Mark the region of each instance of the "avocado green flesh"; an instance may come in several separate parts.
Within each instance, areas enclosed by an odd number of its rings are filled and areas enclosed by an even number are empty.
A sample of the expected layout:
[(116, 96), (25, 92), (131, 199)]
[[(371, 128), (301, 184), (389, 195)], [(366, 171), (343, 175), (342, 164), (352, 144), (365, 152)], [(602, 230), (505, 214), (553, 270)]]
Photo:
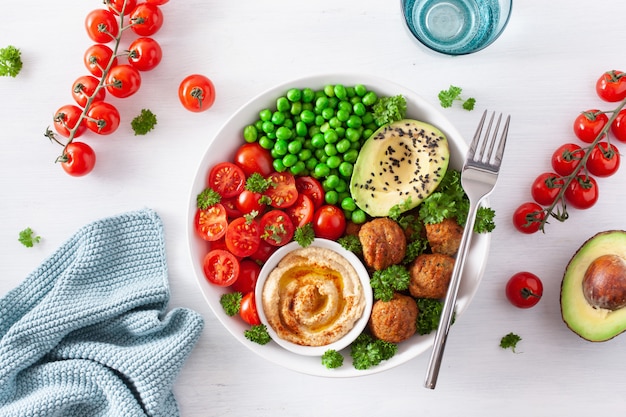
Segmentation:
[(436, 189), (446, 172), (449, 161), (449, 150), (447, 138), (439, 129), (427, 123), (409, 119), (405, 119), (380, 127), (363, 145), (355, 163), (350, 185), (350, 192), (358, 207), (373, 217), (387, 216), (392, 207), (399, 206), (403, 212), (417, 206)]
[(626, 259), (626, 231), (608, 231), (599, 233), (583, 244), (570, 261), (566, 269), (561, 286), (561, 312), (563, 320), (569, 328), (584, 339), (595, 342), (600, 342), (608, 340), (620, 334), (626, 330), (626, 307), (613, 311), (600, 308), (594, 308), (586, 299), (583, 293), (583, 280), (587, 269), (594, 260), (603, 255), (616, 255)]

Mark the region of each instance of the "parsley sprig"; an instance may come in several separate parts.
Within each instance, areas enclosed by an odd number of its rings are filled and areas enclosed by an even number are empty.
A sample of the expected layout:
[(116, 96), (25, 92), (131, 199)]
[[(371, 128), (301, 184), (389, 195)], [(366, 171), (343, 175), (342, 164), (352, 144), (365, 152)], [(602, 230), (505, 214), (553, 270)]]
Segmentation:
[(36, 235), (34, 231), (29, 227), (28, 227), (23, 230), (19, 232), (18, 241), (26, 247), (32, 247), (36, 244), (40, 242), (41, 238), (40, 236)]
[(136, 135), (144, 135), (153, 130), (157, 123), (157, 119), (153, 112), (148, 109), (142, 109), (139, 115), (134, 118), (131, 122), (131, 127), (135, 134)]
[(443, 108), (450, 108), (457, 101), (461, 101), (463, 109), (470, 111), (474, 109), (475, 104), (476, 100), (472, 97), (465, 99), (461, 98), (462, 88), (455, 86), (451, 85), (447, 90), (441, 90), (438, 95), (439, 100), (440, 104)]
[(17, 48), (10, 45), (4, 48), (0, 48), (0, 76), (7, 76), (15, 78), (19, 73), (23, 67), (23, 63), (21, 59), (21, 51)]

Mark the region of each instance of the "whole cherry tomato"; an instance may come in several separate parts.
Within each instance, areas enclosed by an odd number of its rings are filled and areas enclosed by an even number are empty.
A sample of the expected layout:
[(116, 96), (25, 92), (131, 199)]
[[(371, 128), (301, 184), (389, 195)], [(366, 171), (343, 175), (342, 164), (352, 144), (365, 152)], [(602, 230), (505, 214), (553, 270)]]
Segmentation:
[(599, 193), (597, 182), (593, 177), (583, 174), (579, 174), (569, 185), (565, 192), (565, 198), (570, 204), (572, 206), (579, 209), (587, 209), (593, 206), (598, 201)]
[(240, 268), (237, 280), (232, 284), (231, 289), (234, 291), (240, 292), (244, 294), (254, 291), (261, 270), (261, 266), (255, 261), (246, 258), (240, 261)]
[(576, 136), (584, 142), (589, 143), (594, 141), (608, 122), (608, 118), (607, 115), (596, 109), (592, 109), (581, 113), (581, 114), (576, 117), (573, 128)]
[(120, 120), (121, 120), (119, 112), (115, 106), (107, 102), (100, 101), (98, 102), (92, 103), (87, 112), (86, 124), (89, 129), (94, 132), (101, 135), (108, 135), (116, 131), (120, 124)]
[(96, 9), (87, 14), (85, 21), (85, 27), (89, 37), (95, 42), (100, 43), (107, 43), (112, 41), (119, 35), (119, 25), (116, 17), (114, 13), (107, 9)]
[(545, 213), (542, 207), (534, 202), (526, 202), (519, 206), (515, 211), (513, 215), (513, 223), (516, 229), (522, 233), (531, 234), (536, 232), (540, 229), (541, 223), (545, 218)]
[(543, 295), (543, 285), (539, 277), (529, 272), (519, 272), (512, 276), (507, 283), (505, 290), (506, 297), (513, 305), (519, 308), (530, 308), (537, 304)]
[(538, 204), (546, 206), (552, 204), (556, 199), (563, 186), (563, 181), (561, 176), (551, 172), (547, 172), (541, 174), (536, 178), (531, 187), (531, 194), (533, 198)]
[(240, 316), (244, 321), (250, 325), (257, 325), (261, 324), (256, 305), (254, 292), (249, 292), (243, 296), (240, 306), (240, 310), (239, 312)]
[(343, 210), (333, 205), (323, 205), (314, 212), (312, 223), (315, 236), (332, 240), (336, 240), (344, 234), (346, 227), (346, 220)]
[(611, 126), (611, 132), (617, 140), (622, 142), (626, 142), (626, 109), (622, 109), (618, 114), (613, 122)]
[(129, 63), (139, 71), (148, 71), (154, 69), (162, 61), (162, 50), (158, 42), (151, 38), (147, 37), (140, 37), (133, 41), (129, 46), (128, 51), (129, 51), (128, 58)]
[(149, 3), (139, 3), (132, 11), (130, 15), (131, 28), (138, 36), (151, 36), (157, 32), (163, 25), (163, 13), (157, 5)]
[(236, 207), (240, 215), (249, 214), (253, 212), (262, 213), (265, 211), (266, 205), (263, 201), (263, 194), (245, 189), (239, 194), (239, 195), (235, 197)]
[(120, 64), (111, 68), (106, 78), (106, 87), (108, 92), (114, 96), (120, 98), (128, 97), (134, 94), (139, 90), (141, 83), (141, 76), (138, 70), (130, 64)]
[(206, 279), (211, 283), (215, 285), (224, 287), (232, 285), (237, 280), (239, 273), (239, 261), (233, 254), (226, 250), (219, 249), (215, 249), (208, 252), (205, 256), (203, 262), (203, 269)]
[(257, 141), (252, 143), (245, 143), (236, 150), (234, 161), (237, 165), (241, 167), (245, 174), (249, 176), (256, 172), (266, 177), (274, 171), (273, 166), (273, 160), (270, 151), (261, 147)]
[(604, 100), (610, 102), (615, 102), (620, 101), (626, 98), (626, 75), (622, 71), (612, 70), (604, 73), (598, 80), (596, 84), (596, 91), (599, 97)]
[[(84, 108), (91, 97), (92, 103), (102, 101), (106, 98), (106, 90), (103, 88), (98, 88), (100, 82), (96, 77), (89, 75), (78, 77), (78, 79), (73, 84), (71, 93), (78, 105)], [(97, 94), (94, 94), (97, 89)]]
[(66, 173), (73, 176), (83, 176), (91, 172), (95, 166), (96, 160), (96, 155), (92, 148), (88, 145), (82, 142), (73, 141), (66, 146), (64, 153), (58, 160)]
[(156, 5), (162, 5), (168, 2), (170, 0), (146, 0), (146, 3), (148, 3)]
[(114, 14), (119, 15), (123, 10), (123, 14), (126, 15), (130, 14), (132, 10), (136, 7), (137, 0), (106, 0), (106, 4), (108, 5), (109, 10), (113, 12)]
[(612, 175), (619, 169), (621, 156), (620, 156), (619, 151), (615, 145), (604, 142), (599, 142), (594, 146), (589, 155), (586, 166), (590, 174), (600, 177), (607, 177)]
[[(53, 118), (55, 130), (64, 137), (70, 137), (70, 131), (75, 128), (81, 117), (83, 110), (75, 105), (65, 105), (57, 110)], [(75, 138), (80, 136), (86, 129), (85, 119), (82, 119), (76, 129), (73, 137)]]
[(178, 94), (182, 105), (188, 110), (194, 112), (201, 112), (209, 109), (213, 104), (215, 100), (215, 89), (211, 80), (203, 75), (197, 74), (192, 74), (183, 79), (183, 80), (180, 84)]
[(97, 77), (101, 77), (103, 74), (103, 70), (108, 66), (110, 61), (113, 60), (111, 67), (116, 66), (118, 61), (117, 57), (113, 57), (113, 50), (105, 44), (94, 44), (87, 49), (84, 55), (84, 64), (91, 74)]
[(580, 159), (584, 156), (584, 151), (579, 145), (571, 143), (567, 143), (556, 149), (552, 156), (551, 161), (552, 167), (556, 173), (562, 176), (567, 176), (574, 172), (580, 163)]

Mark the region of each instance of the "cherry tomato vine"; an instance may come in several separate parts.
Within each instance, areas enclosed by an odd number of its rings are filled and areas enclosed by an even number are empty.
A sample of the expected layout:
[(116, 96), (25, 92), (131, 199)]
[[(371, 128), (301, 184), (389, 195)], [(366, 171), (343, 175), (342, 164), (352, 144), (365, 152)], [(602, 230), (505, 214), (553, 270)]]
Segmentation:
[[(91, 75), (80, 76), (72, 87), (72, 95), (77, 104), (68, 104), (59, 108), (53, 118), (53, 125), (56, 133), (48, 127), (44, 135), (51, 141), (63, 147), (61, 154), (56, 159), (67, 173), (74, 176), (86, 175), (94, 168), (96, 160), (94, 151), (87, 143), (74, 141), (87, 130), (103, 135), (111, 134), (118, 128), (120, 121), (119, 111), (110, 103), (105, 101), (108, 94), (120, 98), (128, 97), (137, 92), (141, 84), (141, 72), (152, 70), (160, 63), (162, 55), (161, 47), (151, 36), (159, 30), (163, 23), (163, 14), (159, 7), (170, 0), (146, 0), (142, 3), (135, 0), (104, 0), (105, 8), (92, 10), (85, 18), (85, 28), (89, 37), (95, 44), (88, 48), (84, 56), (84, 63)], [(125, 51), (121, 51), (122, 36), (129, 30), (141, 37), (134, 40)], [(121, 57), (126, 57), (129, 64), (122, 64), (118, 62)], [(113, 47), (108, 46), (112, 41)], [(59, 135), (65, 138), (60, 140)]]
[(574, 133), (586, 146), (570, 143), (560, 146), (552, 155), (552, 166), (555, 172), (546, 172), (538, 176), (533, 183), (531, 191), (534, 201), (524, 203), (517, 208), (513, 215), (514, 226), (523, 233), (545, 232), (545, 226), (550, 218), (563, 222), (569, 218), (568, 205), (578, 209), (587, 209), (594, 205), (598, 198), (598, 185), (595, 177), (606, 177), (615, 173), (619, 167), (620, 155), (616, 146), (610, 143), (610, 135), (621, 142), (626, 142), (626, 73), (614, 70), (604, 72), (596, 83), (596, 94), (604, 101), (618, 103), (613, 110), (602, 110), (594, 109), (581, 112), (574, 120)]

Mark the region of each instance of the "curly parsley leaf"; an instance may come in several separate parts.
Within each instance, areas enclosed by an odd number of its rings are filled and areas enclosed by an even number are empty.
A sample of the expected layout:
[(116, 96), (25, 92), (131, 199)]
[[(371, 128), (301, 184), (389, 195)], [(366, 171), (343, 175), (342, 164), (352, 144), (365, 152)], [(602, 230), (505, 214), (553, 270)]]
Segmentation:
[(333, 349), (329, 349), (323, 353), (321, 359), (322, 365), (329, 369), (333, 369), (341, 367), (343, 364), (344, 358), (341, 353)]
[(29, 226), (23, 230), (19, 232), (18, 241), (26, 247), (32, 247), (36, 244), (40, 242), (41, 237), (35, 234), (33, 230)]
[(270, 342), (271, 338), (267, 330), (267, 328), (263, 323), (258, 325), (254, 325), (249, 329), (244, 331), (244, 336), (249, 340), (260, 345), (264, 345)]
[(221, 196), (216, 191), (209, 187), (204, 190), (200, 193), (198, 195), (196, 199), (197, 207), (202, 210), (205, 210), (221, 201)]
[(371, 286), (373, 290), (373, 295), (376, 300), (389, 301), (393, 298), (394, 292), (399, 291), (403, 291), (408, 288), (410, 280), (410, 274), (405, 266), (397, 264), (396, 265), (392, 265), (382, 270), (378, 270), (373, 273), (370, 280)]
[(21, 51), (17, 48), (10, 45), (4, 48), (0, 48), (0, 76), (9, 76), (15, 78), (21, 70), (23, 65), (21, 58)]
[(346, 235), (336, 240), (343, 248), (352, 252), (358, 255), (362, 255), (363, 251), (362, 245), (358, 236), (354, 235)]
[(134, 132), (136, 136), (139, 135), (144, 135), (153, 130), (157, 122), (156, 115), (147, 109), (142, 109), (139, 115), (134, 118), (131, 122), (131, 127)]
[(438, 328), (443, 308), (443, 301), (435, 299), (418, 298), (416, 300), (419, 313), (416, 322), (417, 333), (421, 335), (425, 335), (430, 333)]
[(462, 89), (456, 86), (451, 85), (447, 90), (441, 90), (438, 95), (441, 107), (446, 108), (451, 108), (455, 101), (461, 101), (463, 109), (470, 111), (474, 109), (475, 104), (476, 100), (473, 98), (469, 98), (465, 100), (461, 97)]
[(227, 315), (232, 317), (239, 313), (241, 303), (243, 296), (241, 292), (234, 292), (228, 293), (223, 294), (220, 298), (220, 303), (222, 307)]
[(313, 227), (311, 223), (306, 224), (297, 228), (294, 233), (294, 240), (298, 242), (301, 247), (308, 247), (313, 241), (315, 237)]
[(380, 127), (380, 126), (400, 120), (404, 119), (407, 109), (406, 100), (401, 94), (396, 96), (386, 97), (380, 97), (373, 107), (373, 115), (376, 125)]
[(353, 365), (355, 369), (361, 370), (365, 370), (377, 365), (383, 361), (391, 358), (397, 353), (398, 345), (378, 339), (375, 339), (366, 333), (362, 333), (352, 344), (350, 354), (353, 360)]
[(246, 185), (245, 188), (249, 191), (259, 193), (263, 193), (271, 186), (270, 181), (266, 180), (259, 172), (255, 172), (250, 175), (246, 181)]
[(514, 353), (517, 346), (517, 344), (523, 339), (518, 335), (513, 333), (509, 333), (503, 337), (502, 338), (500, 342), (500, 347), (504, 349), (511, 349)]

